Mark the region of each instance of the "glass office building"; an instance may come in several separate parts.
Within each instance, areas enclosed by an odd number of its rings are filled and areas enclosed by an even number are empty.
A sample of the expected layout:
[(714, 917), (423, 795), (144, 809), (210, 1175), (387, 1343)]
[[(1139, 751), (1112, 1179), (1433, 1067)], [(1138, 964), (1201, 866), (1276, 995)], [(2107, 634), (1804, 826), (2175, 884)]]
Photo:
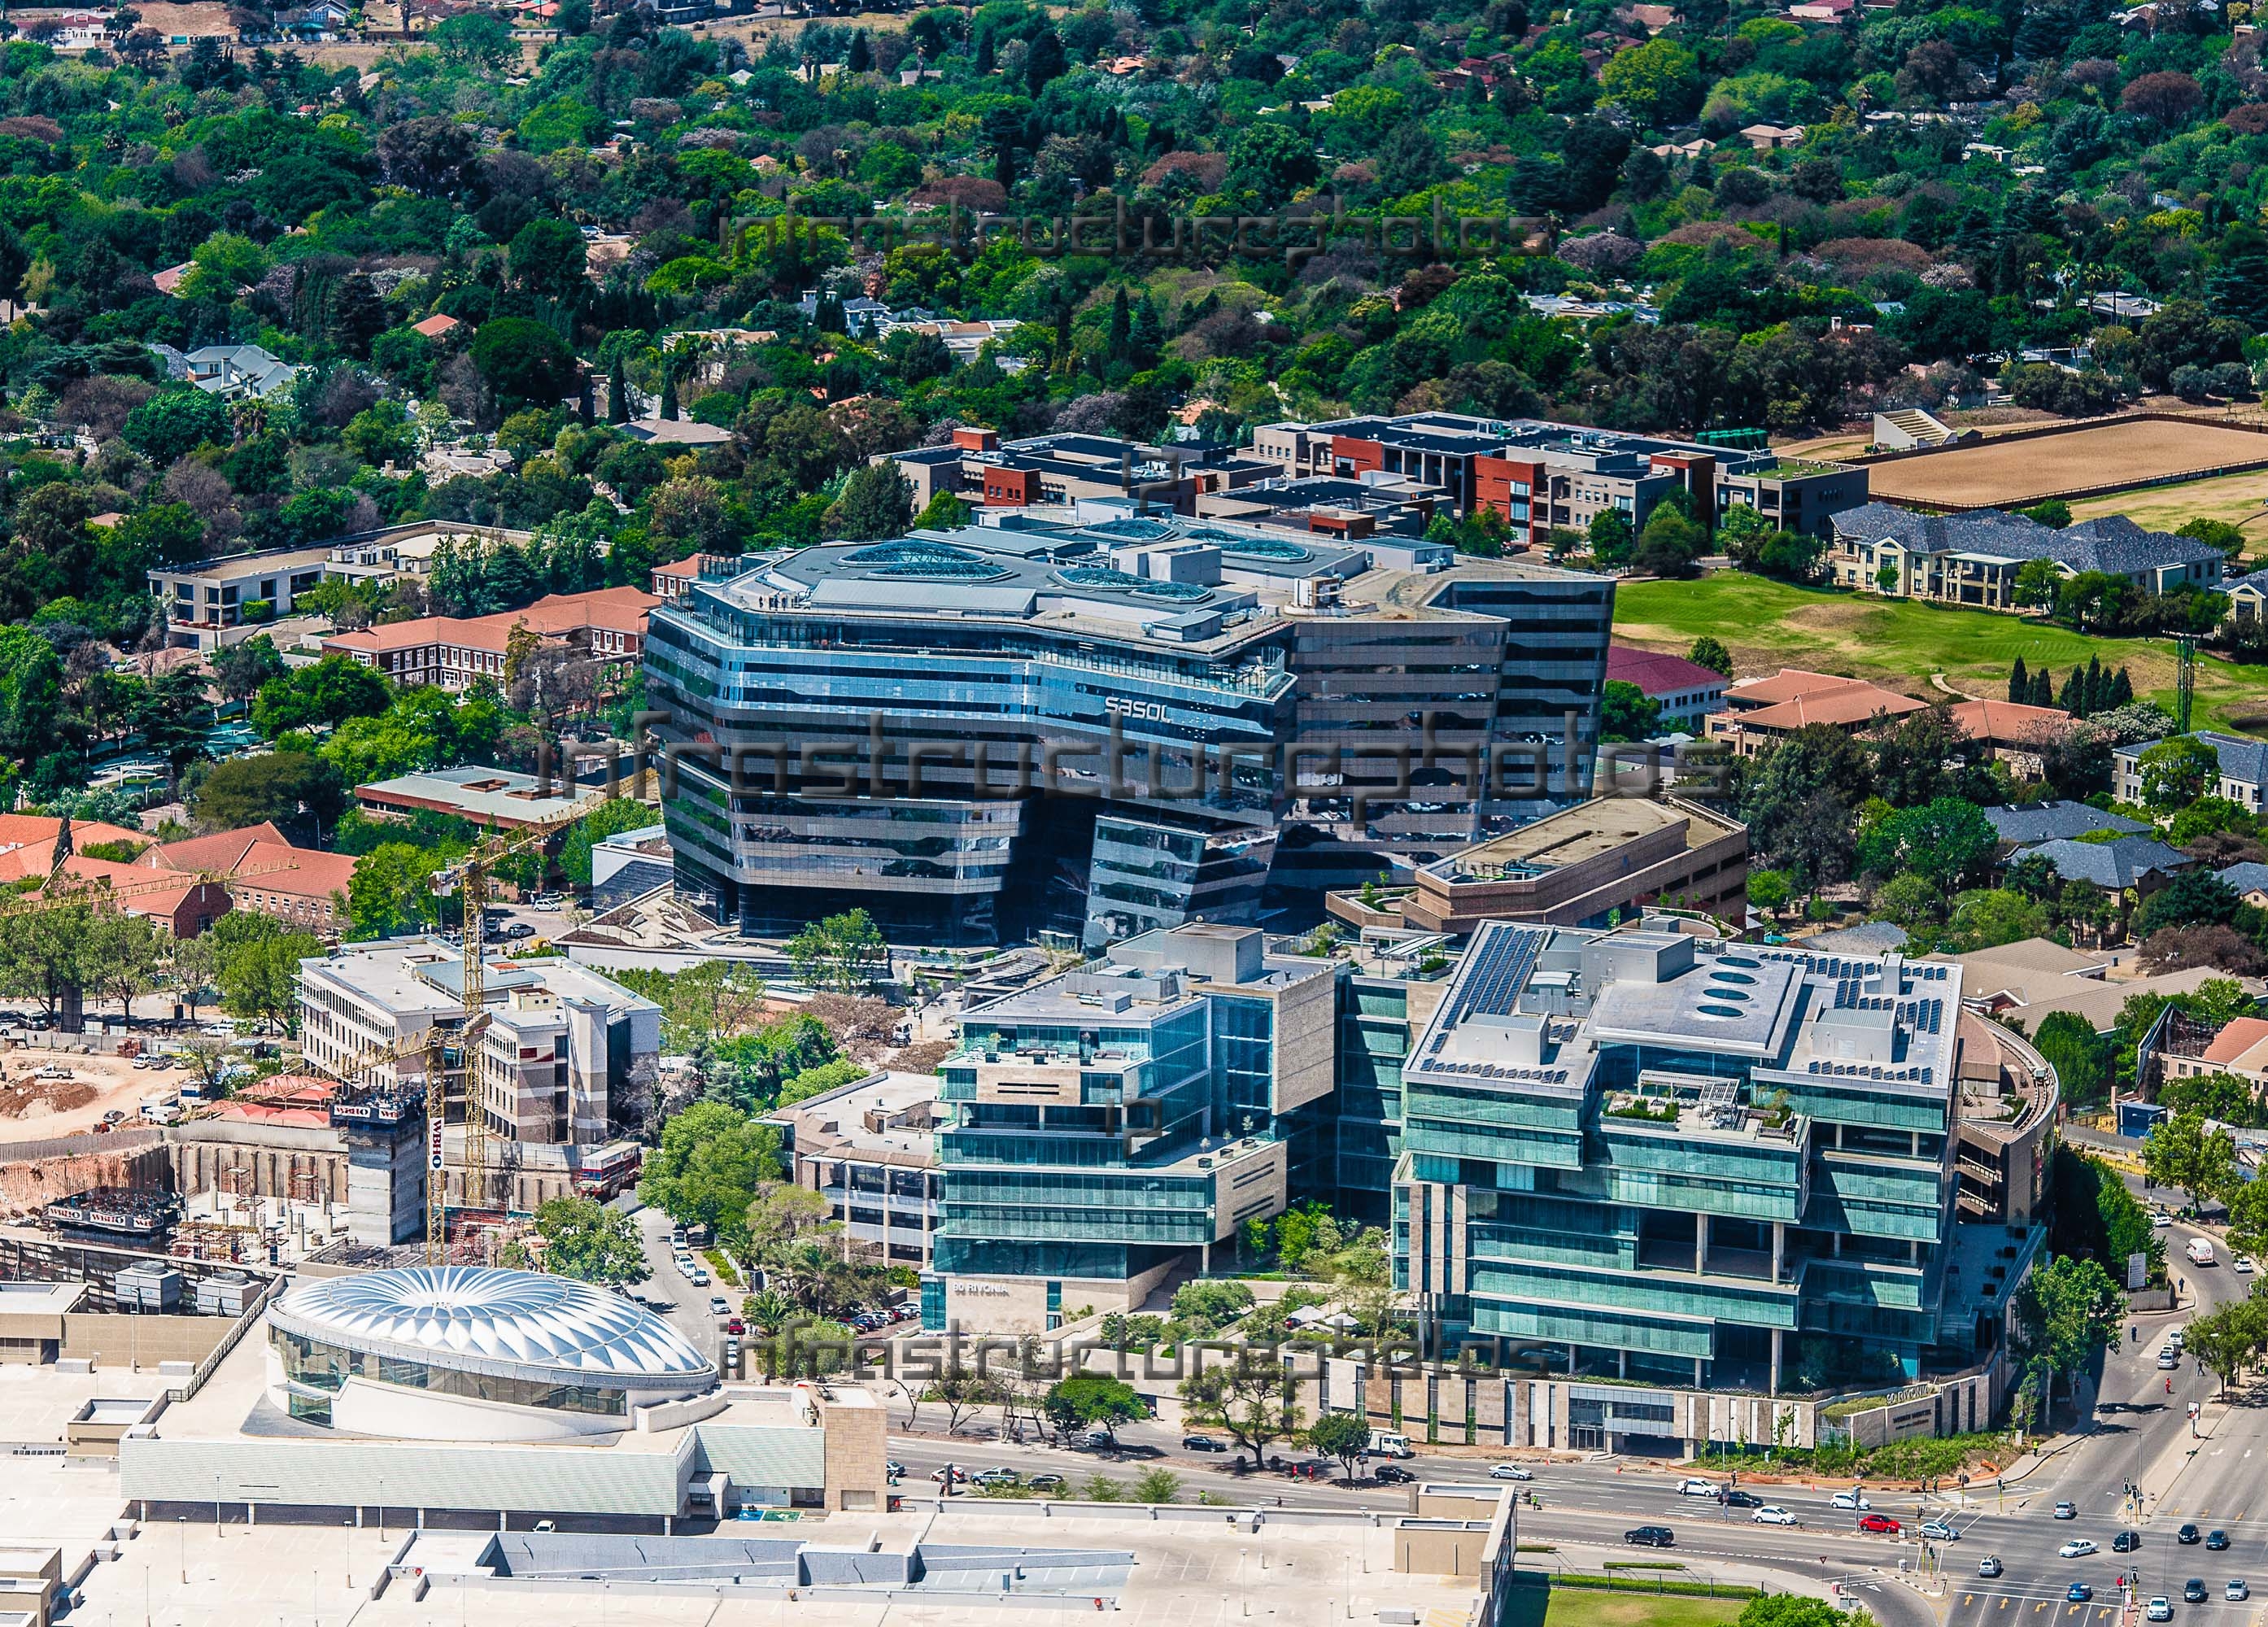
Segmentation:
[(753, 935), (792, 931), (822, 914), (859, 904), (898, 937), (975, 943), (1056, 931), (1093, 948), (1192, 920), (1252, 923), (1270, 887), (1335, 885), (1377, 873), (1384, 849), (1425, 858), (1580, 797), (1589, 781), (1611, 611), (1610, 581), (1516, 562), (1472, 560), (1413, 541), (1294, 541), (1226, 522), (1132, 517), (1099, 501), (1083, 520), (993, 510), (963, 530), (724, 562), (652, 615), (645, 647), (647, 689), (673, 746), (664, 803), (681, 896)]
[[(1983, 1359), (2002, 1342), (2008, 1302), (2039, 1245), (2039, 1228), (1964, 1219), (1956, 1201), (1961, 1115), (1961, 966), (1704, 942), (1671, 932), (1609, 932), (1484, 924), (1401, 1069), (1401, 1151), (1392, 1200), (1397, 1273), (1447, 1343), (1479, 1342), (1524, 1371), (1780, 1395), (1905, 1380)], [(1606, 1421), (1577, 1445), (1608, 1446)]]

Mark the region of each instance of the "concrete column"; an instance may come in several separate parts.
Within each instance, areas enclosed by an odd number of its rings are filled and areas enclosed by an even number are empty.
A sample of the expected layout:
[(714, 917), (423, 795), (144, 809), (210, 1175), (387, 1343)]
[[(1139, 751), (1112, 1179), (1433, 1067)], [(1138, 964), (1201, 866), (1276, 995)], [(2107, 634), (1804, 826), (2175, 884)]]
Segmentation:
[(499, 1519), (498, 1528), (499, 1532), (508, 1531), (508, 1516), (506, 1511), (499, 1511)]
[(674, 1534), (674, 1516), (665, 1515), (663, 1519), (663, 1535), (669, 1535)]
[(1624, 1379), (1628, 1378), (1628, 1350), (1622, 1350), (1617, 1352), (1618, 1366), (1618, 1376)]
[(1697, 1215), (1697, 1237), (1695, 1260), (1695, 1272), (1697, 1276), (1706, 1274), (1710, 1229), (1710, 1218), (1705, 1212)]
[(257, 1520), (256, 1514), (256, 1503), (247, 1500), (247, 1522), (248, 1527), (256, 1527)]
[(1696, 1357), (1694, 1360), (1694, 1386), (1697, 1390), (1704, 1388), (1704, 1372), (1705, 1363), (1704, 1358)]
[(416, 1510), (416, 1529), (423, 1531), (423, 1520), (424, 1510), (422, 1506)]
[(1771, 1353), (1768, 1394), (1776, 1396), (1781, 1375), (1783, 1354), (1783, 1330), (1776, 1329), (1771, 1334)]
[(1784, 1222), (1775, 1221), (1772, 1225), (1772, 1255), (1771, 1282), (1775, 1286), (1781, 1283), (1785, 1260), (1786, 1226)]
[(354, 1513), (355, 1518), (354, 1521), (356, 1528), (363, 1528), (364, 1521), (364, 1506), (358, 1504), (355, 1506)]

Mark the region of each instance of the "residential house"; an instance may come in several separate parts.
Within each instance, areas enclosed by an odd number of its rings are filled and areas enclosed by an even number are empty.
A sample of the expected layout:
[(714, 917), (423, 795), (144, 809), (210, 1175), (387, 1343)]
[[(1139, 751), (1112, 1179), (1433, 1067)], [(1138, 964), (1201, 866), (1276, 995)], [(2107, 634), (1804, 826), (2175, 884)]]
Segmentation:
[[(2263, 791), (2268, 784), (2268, 741), (2212, 731), (2196, 731), (2189, 737), (2211, 747), (2218, 758), (2219, 779), (2208, 794), (2215, 794), (2255, 812), (2264, 811)], [(2118, 801), (2140, 806), (2144, 802), (2140, 758), (2160, 740), (2149, 740), (2114, 748), (2114, 796)]]
[(2234, 865), (2215, 872), (2215, 879), (2236, 892), (2242, 901), (2257, 908), (2268, 909), (2268, 864), (2248, 862)]
[(1675, 655), (1616, 644), (1609, 646), (1607, 681), (1630, 682), (1660, 706), (1658, 727), (1663, 733), (1679, 731), (1699, 735), (1709, 715), (1719, 709), (1730, 681), (1726, 675)]
[(1928, 703), (1857, 679), (1785, 668), (1771, 677), (1736, 682), (1727, 687), (1723, 696), (1724, 709), (1707, 717), (1709, 738), (1727, 741), (1737, 755), (1752, 757), (1774, 742), (1808, 725), (1821, 724), (1856, 735), (1881, 720), (1889, 720), (1928, 709)]
[(2007, 861), (2010, 865), (2033, 858), (2044, 860), (2061, 880), (2088, 882), (2112, 898), (2123, 917), (2178, 872), (2194, 866), (2198, 861), (2148, 835), (2132, 835), (2103, 842), (2053, 840), (2016, 851)]
[(1754, 151), (1767, 151), (1793, 147), (1800, 144), (1805, 136), (1805, 126), (1782, 127), (1764, 122), (1759, 122), (1742, 129), (1738, 133)]
[(431, 341), (438, 342), (446, 340), (464, 324), (459, 319), (442, 313), (437, 313), (411, 325), (413, 330)]
[(2222, 581), (2215, 589), (2228, 596), (2231, 604), (2221, 626), (2233, 632), (2248, 628), (2257, 629), (2268, 622), (2268, 570), (2259, 570)]
[(1997, 841), (2003, 848), (2029, 847), (2056, 840), (2074, 840), (2097, 831), (2111, 831), (2125, 835), (2146, 833), (2153, 828), (2149, 824), (2073, 800), (2053, 800), (2036, 804), (1987, 808), (1982, 811), (1994, 830)]
[(2033, 560), (2046, 560), (2064, 579), (2091, 571), (2118, 577), (2151, 593), (2168, 593), (2185, 587), (2218, 588), (2226, 560), (2220, 549), (2194, 539), (2146, 530), (2124, 516), (2108, 516), (2057, 529), (2014, 513), (1988, 509), (1946, 515), (1926, 514), (1885, 504), (1870, 503), (1833, 515), (1829, 568), (1836, 584), (1862, 592), (2007, 612), (2021, 611), (2015, 592), (2019, 573)]
[(2257, 1096), (2268, 1087), (2268, 1020), (2239, 1016), (2222, 1027), (2200, 1054), (2187, 1056), (2169, 1049), (2161, 1051), (2167, 1079), (2230, 1074), (2248, 1081)]
[(201, 872), (226, 877), (229, 894), (237, 907), (275, 917), (293, 930), (335, 938), (346, 925), (342, 902), (350, 893), (355, 862), (353, 856), (293, 846), (273, 823), (264, 822), (257, 826), (152, 846), (136, 861), (148, 870)]
[(302, 369), (283, 361), (256, 345), (212, 345), (185, 353), (161, 342), (150, 347), (166, 366), (169, 378), (187, 382), (228, 401), (262, 399), (291, 390)]
[(2069, 733), (2073, 720), (2063, 710), (1991, 699), (1977, 699), (1958, 702), (1948, 709), (1952, 722), (1971, 739), (1985, 747), (1991, 756), (2006, 763), (2016, 779), (2033, 782), (2044, 777), (2043, 749)]
[(601, 689), (611, 689), (641, 659), (648, 612), (661, 600), (635, 588), (617, 587), (580, 593), (549, 595), (520, 610), (475, 618), (426, 617), (330, 636), (322, 640), (324, 652), (346, 654), (375, 667), (400, 685), (433, 684), (460, 692), (483, 677), (502, 682), (513, 629), (524, 626), (545, 645), (571, 648), (601, 666)]
[(733, 435), (730, 430), (695, 420), (641, 417), (615, 425), (615, 429), (630, 438), (667, 447), (698, 448), (729, 444)]

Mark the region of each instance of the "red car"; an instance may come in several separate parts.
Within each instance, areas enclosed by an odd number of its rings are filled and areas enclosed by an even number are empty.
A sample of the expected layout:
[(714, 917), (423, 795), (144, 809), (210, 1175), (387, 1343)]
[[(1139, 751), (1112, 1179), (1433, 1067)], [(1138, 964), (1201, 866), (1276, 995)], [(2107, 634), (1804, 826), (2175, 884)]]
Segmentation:
[(1891, 1517), (1877, 1513), (1869, 1513), (1858, 1520), (1858, 1528), (1869, 1533), (1895, 1535), (1899, 1534), (1902, 1528), (1900, 1522)]
[(729, 1319), (726, 1324), (726, 1334), (737, 1336), (744, 1334), (746, 1330), (742, 1318), (736, 1316)]

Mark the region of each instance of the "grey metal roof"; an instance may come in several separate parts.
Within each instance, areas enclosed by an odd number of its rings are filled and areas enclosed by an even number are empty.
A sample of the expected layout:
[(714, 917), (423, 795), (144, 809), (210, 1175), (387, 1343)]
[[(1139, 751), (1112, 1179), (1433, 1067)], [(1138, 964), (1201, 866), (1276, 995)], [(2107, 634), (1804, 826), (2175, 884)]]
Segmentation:
[(2130, 834), (2144, 833), (2152, 828), (2146, 823), (2072, 800), (2057, 800), (2024, 806), (1987, 808), (1983, 811), (1999, 842), (2025, 846), (2058, 839), (2072, 839), (2100, 829)]
[(2234, 865), (2215, 872), (2215, 878), (2241, 894), (2258, 891), (2268, 891), (2268, 864), (2248, 862)]
[(2021, 850), (2011, 859), (2034, 857), (2045, 858), (2063, 880), (2083, 880), (2110, 891), (2134, 887), (2145, 877), (2192, 866), (2198, 861), (2148, 836), (2132, 836), (2101, 843), (2066, 840), (2052, 840)]
[(394, 1356), (454, 1369), (571, 1382), (612, 1378), (648, 1388), (704, 1388), (716, 1376), (713, 1366), (670, 1325), (620, 1296), (567, 1278), (492, 1267), (414, 1266), (325, 1279), (291, 1291), (270, 1308), (270, 1321), (280, 1330), (360, 1351)]
[[(2268, 741), (2211, 731), (2196, 731), (2189, 737), (2213, 748), (2219, 761), (2219, 771), (2222, 777), (2257, 787), (2268, 784)], [(2120, 759), (2135, 759), (2162, 740), (2154, 740), (2118, 747), (2114, 755)]]
[(1993, 510), (1941, 515), (1922, 513), (1875, 501), (1835, 514), (1830, 520), (1838, 536), (1870, 543), (1892, 539), (1911, 552), (1972, 554), (2008, 560), (2049, 559), (2075, 572), (2095, 571), (2129, 576), (2170, 566), (2220, 561), (2221, 550), (2193, 539), (2146, 530), (2124, 516), (2108, 516), (2056, 529), (2018, 515)]

